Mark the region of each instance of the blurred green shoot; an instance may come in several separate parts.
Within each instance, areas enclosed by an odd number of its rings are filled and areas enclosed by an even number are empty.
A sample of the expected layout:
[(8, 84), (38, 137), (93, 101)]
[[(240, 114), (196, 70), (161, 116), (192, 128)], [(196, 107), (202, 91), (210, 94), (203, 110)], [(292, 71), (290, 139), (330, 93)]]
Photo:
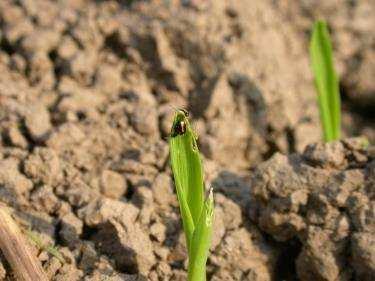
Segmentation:
[(334, 67), (332, 52), (332, 47), (327, 25), (324, 21), (316, 21), (314, 24), (310, 42), (310, 55), (312, 68), (315, 79), (315, 83), (317, 91), (321, 123), (322, 123), (324, 140), (327, 142), (340, 139), (341, 123), (340, 98), (338, 79)]
[(206, 281), (206, 266), (211, 240), (212, 226), (214, 205), (212, 188), (205, 200), (205, 190), (203, 180), (203, 171), (201, 157), (197, 145), (197, 138), (190, 125), (188, 118), (188, 113), (184, 110), (177, 110), (173, 122), (169, 141), (170, 147), (171, 163), (180, 209), (186, 241), (189, 259), (188, 272), (188, 281)]
[(32, 242), (36, 245), (39, 250), (45, 251), (47, 252), (56, 258), (63, 264), (65, 264), (65, 260), (57, 248), (52, 245), (46, 245), (43, 243), (41, 238), (37, 233), (30, 230), (28, 230), (27, 233), (27, 235)]

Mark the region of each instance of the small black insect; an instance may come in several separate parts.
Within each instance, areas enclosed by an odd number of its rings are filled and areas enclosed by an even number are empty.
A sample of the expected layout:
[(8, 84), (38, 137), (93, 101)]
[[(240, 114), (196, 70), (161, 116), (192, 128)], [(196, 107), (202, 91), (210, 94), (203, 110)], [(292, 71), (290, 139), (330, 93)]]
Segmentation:
[(178, 135), (183, 135), (186, 131), (186, 123), (184, 121), (180, 121), (176, 123), (174, 124), (176, 125), (174, 125), (172, 130), (171, 137), (174, 137)]

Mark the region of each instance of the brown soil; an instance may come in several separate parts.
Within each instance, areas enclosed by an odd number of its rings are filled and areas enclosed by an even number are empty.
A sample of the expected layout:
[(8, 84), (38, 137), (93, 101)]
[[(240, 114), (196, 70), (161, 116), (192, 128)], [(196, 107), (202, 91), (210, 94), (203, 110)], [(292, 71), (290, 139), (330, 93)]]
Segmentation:
[[(168, 159), (167, 139), (175, 107), (183, 107), (190, 111), (204, 158), (207, 185), (215, 189), (215, 227), (208, 267), (208, 280), (325, 280), (375, 280), (375, 153), (372, 144), (375, 140), (374, 30), (375, 6), (371, 1), (259, 1), (234, 0), (155, 1), (90, 1), (78, 0), (54, 1), (38, 0), (22, 1), (0, 0), (0, 203), (9, 207), (22, 229), (37, 232), (45, 244), (56, 244), (66, 263), (42, 250), (34, 248), (50, 279), (58, 281), (145, 280), (186, 280), (186, 254), (180, 219)], [(341, 78), (344, 136), (366, 135), (371, 142), (368, 146), (360, 137), (326, 145), (317, 142), (321, 138), (315, 94), (308, 59), (308, 34), (312, 21), (319, 16), (326, 16), (332, 30), (337, 65)], [(0, 280), (14, 280), (7, 261), (0, 255)]]

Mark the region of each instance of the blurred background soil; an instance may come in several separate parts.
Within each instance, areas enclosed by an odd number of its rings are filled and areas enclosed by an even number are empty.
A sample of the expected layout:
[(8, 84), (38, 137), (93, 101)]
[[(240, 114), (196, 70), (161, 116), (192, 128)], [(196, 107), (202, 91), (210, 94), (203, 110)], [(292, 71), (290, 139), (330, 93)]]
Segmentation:
[[(39, 233), (44, 243), (57, 245), (66, 261), (63, 265), (58, 259), (39, 249), (35, 250), (51, 280), (186, 280), (186, 254), (168, 158), (168, 136), (175, 108), (181, 107), (189, 110), (204, 158), (207, 186), (213, 186), (216, 191), (215, 229), (208, 267), (208, 280), (375, 280), (375, 168), (373, 144), (375, 140), (375, 2), (364, 0), (297, 1), (195, 0), (168, 1), (0, 0), (0, 202), (7, 206), (22, 227)], [(327, 145), (315, 144), (321, 137), (313, 78), (309, 66), (308, 44), (312, 23), (317, 18), (327, 19), (333, 41), (336, 67), (339, 73), (342, 100), (344, 137), (367, 136), (370, 146), (361, 138), (349, 139)], [(0, 256), (0, 280), (14, 280), (6, 260)]]

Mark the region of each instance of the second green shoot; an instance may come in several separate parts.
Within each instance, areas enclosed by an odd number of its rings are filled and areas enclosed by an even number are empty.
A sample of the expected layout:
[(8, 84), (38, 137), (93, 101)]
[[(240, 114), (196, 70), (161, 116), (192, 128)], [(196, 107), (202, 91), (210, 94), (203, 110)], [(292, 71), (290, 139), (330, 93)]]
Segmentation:
[(341, 124), (340, 99), (338, 79), (334, 67), (331, 43), (327, 26), (324, 21), (317, 21), (314, 25), (310, 43), (310, 53), (312, 68), (315, 79), (315, 83), (318, 95), (318, 101), (321, 121), (323, 129), (324, 140), (327, 142), (338, 139), (340, 138)]

